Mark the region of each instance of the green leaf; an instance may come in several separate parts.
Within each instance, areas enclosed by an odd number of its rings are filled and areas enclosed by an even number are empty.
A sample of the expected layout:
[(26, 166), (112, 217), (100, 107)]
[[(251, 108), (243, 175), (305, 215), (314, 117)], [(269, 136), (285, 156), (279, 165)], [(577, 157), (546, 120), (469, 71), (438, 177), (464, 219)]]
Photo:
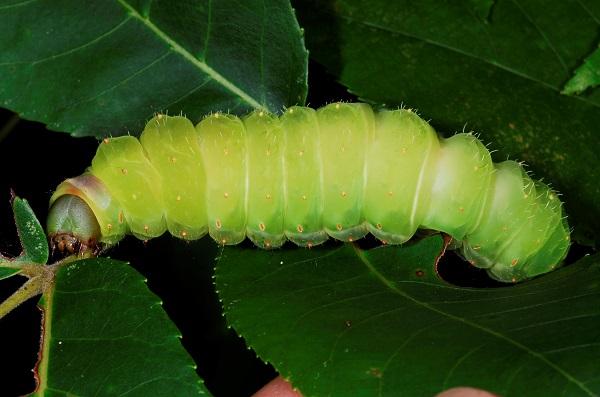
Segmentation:
[(239, 113), (254, 108), (266, 108), (277, 113), (285, 106), (304, 102), (306, 91), (307, 55), (300, 30), (289, 2), (285, 0), (252, 0), (241, 3), (233, 0), (193, 0), (174, 2), (162, 0), (115, 0), (87, 3), (65, 0), (61, 1), (42, 0), (38, 1), (2, 2), (0, 8), (0, 68), (0, 104), (19, 113), (22, 117), (46, 123), (49, 128), (79, 135), (107, 136), (141, 132), (145, 122), (156, 112), (183, 113), (194, 121), (215, 110)]
[(201, 384), (194, 370), (195, 366), (181, 344), (180, 335), (163, 310), (159, 299), (149, 291), (142, 276), (124, 262), (107, 259), (89, 259), (63, 265), (57, 273), (54, 287), (43, 296), (41, 304), (44, 310), (43, 343), (40, 362), (37, 371), (41, 381), (36, 396), (89, 395), (114, 396), (191, 396), (208, 394)]
[(39, 264), (46, 264), (49, 256), (49, 251), (46, 236), (43, 229), (33, 211), (26, 200), (18, 197), (14, 197), (12, 204), (15, 222), (23, 250), (21, 254), (16, 260), (20, 262), (31, 262)]
[(465, 129), (480, 132), (482, 140), (496, 150), (495, 161), (502, 161), (509, 157), (527, 162), (537, 177), (549, 182), (563, 194), (569, 216), (579, 240), (600, 241), (600, 169), (597, 165), (600, 141), (597, 137), (600, 123), (600, 90), (591, 90), (587, 96), (568, 96), (561, 94), (564, 83), (570, 79), (585, 57), (598, 47), (600, 2), (496, 1), (486, 22), (476, 16), (472, 1), (465, 2), (357, 0), (339, 0), (327, 2), (297, 2), (299, 19), (307, 33), (307, 44), (312, 56), (322, 63), (351, 91), (363, 99), (392, 107), (400, 105), (415, 108), (439, 130), (448, 133)]
[(2, 266), (2, 262), (0, 259), (0, 280), (11, 277), (11, 276), (18, 275), (21, 271), (21, 269), (13, 267), (4, 267)]
[(442, 247), (442, 238), (434, 236), (409, 246), (380, 248), (363, 251), (346, 244), (335, 251), (323, 249), (266, 251), (226, 248), (217, 266), (217, 284), (228, 321), (257, 353), (262, 358), (269, 361), (306, 396), (431, 396), (447, 388), (466, 385), (482, 388), (503, 396), (547, 396), (552, 395), (591, 396), (600, 394), (600, 380), (598, 376), (600, 313), (600, 255), (593, 256), (532, 281), (503, 288), (476, 289), (455, 287), (440, 280), (434, 274), (436, 258)]
[(563, 92), (565, 94), (578, 94), (589, 88), (594, 87), (600, 84), (600, 48), (598, 48), (588, 57), (580, 67), (575, 70), (575, 74), (565, 85)]

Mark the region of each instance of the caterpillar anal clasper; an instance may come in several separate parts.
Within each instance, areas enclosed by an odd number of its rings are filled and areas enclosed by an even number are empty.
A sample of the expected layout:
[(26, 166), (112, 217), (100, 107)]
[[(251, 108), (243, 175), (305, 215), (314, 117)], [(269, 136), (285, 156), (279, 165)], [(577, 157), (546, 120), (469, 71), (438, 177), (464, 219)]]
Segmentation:
[[(429, 124), (412, 111), (403, 109), (374, 112), (370, 106), (362, 103), (334, 103), (316, 110), (305, 107), (290, 107), (279, 117), (258, 110), (241, 118), (221, 113), (210, 114), (195, 127), (187, 118), (158, 115), (148, 122), (139, 140), (130, 136), (106, 139), (101, 143), (88, 171), (81, 176), (63, 181), (51, 198), (51, 206), (61, 195), (77, 196), (87, 204), (96, 218), (100, 229), (99, 241), (106, 245), (113, 245), (128, 233), (145, 240), (167, 232), (182, 239), (198, 239), (207, 233), (220, 244), (237, 244), (247, 236), (258, 246), (264, 248), (279, 247), (288, 239), (301, 246), (315, 246), (330, 237), (345, 241), (360, 239), (369, 232), (388, 244), (400, 244), (410, 239), (419, 227), (443, 231), (462, 243), (462, 254), (473, 265), (487, 269), (491, 276), (502, 281), (517, 281), (549, 271), (559, 264), (568, 251), (570, 234), (557, 194), (543, 183), (532, 180), (518, 163), (511, 161), (494, 164), (486, 147), (472, 134), (461, 133), (442, 140)], [(49, 221), (49, 233), (70, 233), (64, 229)]]

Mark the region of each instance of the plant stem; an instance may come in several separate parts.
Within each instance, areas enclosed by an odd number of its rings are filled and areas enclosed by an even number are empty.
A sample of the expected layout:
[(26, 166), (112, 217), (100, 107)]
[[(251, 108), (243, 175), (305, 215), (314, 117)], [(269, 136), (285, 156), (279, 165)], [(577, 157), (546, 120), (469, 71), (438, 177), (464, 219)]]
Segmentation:
[(42, 293), (45, 285), (44, 278), (44, 274), (31, 278), (27, 281), (14, 293), (3, 302), (0, 305), (0, 319), (1, 319), (10, 312), (24, 302), (37, 295)]
[(91, 257), (91, 254), (86, 253), (81, 255), (71, 255), (58, 262), (51, 265), (29, 264), (30, 263), (20, 264), (3, 264), (4, 267), (18, 268), (21, 269), (20, 275), (30, 278), (17, 291), (0, 304), (0, 319), (27, 300), (39, 294), (46, 293), (49, 289), (53, 287), (55, 276), (60, 267), (77, 260)]

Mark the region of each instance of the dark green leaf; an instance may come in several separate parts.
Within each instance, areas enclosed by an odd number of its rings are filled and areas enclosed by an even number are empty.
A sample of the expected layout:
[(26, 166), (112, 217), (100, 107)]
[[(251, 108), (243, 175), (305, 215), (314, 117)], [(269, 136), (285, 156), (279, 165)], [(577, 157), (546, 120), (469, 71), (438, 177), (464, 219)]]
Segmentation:
[(447, 388), (466, 385), (483, 388), (504, 396), (594, 396), (600, 394), (600, 380), (598, 376), (600, 313), (600, 256), (588, 257), (578, 263), (529, 282), (503, 288), (476, 289), (454, 287), (438, 279), (432, 270), (443, 243), (439, 235), (405, 247), (385, 247), (363, 252), (347, 244), (337, 250), (283, 250), (270, 252), (234, 248), (225, 250), (217, 268), (217, 285), (229, 322), (262, 358), (269, 361), (306, 396), (432, 396)]
[(161, 0), (116, 0), (92, 2), (38, 0), (14, 2), (3, 1), (0, 5), (0, 94), (0, 104), (19, 113), (22, 117), (47, 123), (50, 128), (80, 135), (106, 136), (140, 132), (145, 122), (156, 112), (183, 113), (194, 121), (213, 110), (244, 112), (253, 108), (265, 108), (277, 112), (285, 106), (303, 102), (305, 98), (307, 55), (300, 30), (289, 2), (285, 0), (253, 0), (241, 2), (230, 0), (192, 0), (176, 2)]
[(21, 255), (16, 260), (22, 262), (31, 262), (39, 264), (46, 264), (49, 254), (48, 245), (44, 231), (37, 218), (26, 200), (21, 198), (15, 197), (12, 204), (16, 227), (19, 235), (23, 251)]
[(88, 395), (109, 396), (192, 396), (208, 394), (202, 386), (194, 370), (195, 366), (181, 344), (179, 332), (167, 317), (158, 298), (149, 291), (142, 276), (124, 262), (106, 259), (89, 259), (65, 265), (58, 272), (53, 289), (43, 296), (42, 303), (45, 313), (43, 330), (44, 336), (42, 357), (38, 370), (41, 381), (38, 396)]
[(600, 217), (600, 180), (598, 127), (600, 123), (600, 90), (591, 90), (587, 96), (569, 96), (561, 94), (562, 88), (589, 54), (598, 47), (600, 2), (582, 1), (549, 2), (541, 0), (527, 1), (495, 1), (487, 21), (480, 19), (473, 9), (473, 1), (467, 2), (356, 0), (325, 2), (298, 2), (299, 18), (307, 33), (307, 44), (312, 56), (325, 65), (349, 90), (362, 98), (392, 107), (402, 104), (417, 109), (440, 130), (449, 133), (466, 128), (480, 133), (483, 140), (497, 150), (495, 161), (511, 158), (527, 161), (537, 177), (553, 184), (565, 197), (567, 211), (579, 237), (599, 241)]

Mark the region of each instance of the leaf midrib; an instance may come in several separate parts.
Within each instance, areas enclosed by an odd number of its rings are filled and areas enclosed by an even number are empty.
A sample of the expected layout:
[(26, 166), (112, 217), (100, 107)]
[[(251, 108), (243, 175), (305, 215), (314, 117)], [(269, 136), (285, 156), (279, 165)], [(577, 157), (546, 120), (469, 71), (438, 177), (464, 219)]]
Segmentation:
[(240, 88), (226, 78), (206, 63), (197, 58), (163, 31), (148, 18), (144, 17), (125, 0), (116, 0), (133, 18), (139, 21), (162, 41), (166, 43), (172, 51), (176, 52), (195, 67), (199, 69), (215, 81), (247, 103), (254, 108), (267, 110), (265, 107)]
[(411, 296), (398, 288), (373, 266), (362, 250), (354, 247), (356, 254), (361, 261), (374, 276), (386, 287), (394, 293), (399, 295), (417, 305), (449, 319), (463, 324), (476, 329), (480, 331), (507, 342), (537, 359), (561, 375), (569, 381), (578, 387), (589, 396), (596, 396), (596, 394), (573, 376), (569, 373), (549, 360), (540, 353), (534, 351), (525, 345), (505, 335), (486, 327), (449, 313), (434, 307)]

